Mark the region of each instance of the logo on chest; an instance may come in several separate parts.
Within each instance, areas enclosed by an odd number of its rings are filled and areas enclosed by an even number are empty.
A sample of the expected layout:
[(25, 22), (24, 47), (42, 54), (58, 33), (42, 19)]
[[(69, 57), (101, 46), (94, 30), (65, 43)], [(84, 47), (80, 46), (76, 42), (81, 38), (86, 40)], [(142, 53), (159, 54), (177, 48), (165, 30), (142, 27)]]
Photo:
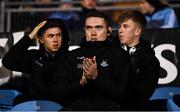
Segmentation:
[(41, 67), (43, 67), (43, 61), (42, 57), (39, 57), (36, 61), (35, 59), (35, 64), (36, 64)]
[(82, 66), (83, 59), (86, 57), (82, 56), (81, 57), (77, 57), (78, 62), (77, 65), (77, 69), (83, 69), (83, 64)]
[(100, 63), (101, 67), (107, 67), (109, 65), (107, 61), (108, 60), (103, 59)]

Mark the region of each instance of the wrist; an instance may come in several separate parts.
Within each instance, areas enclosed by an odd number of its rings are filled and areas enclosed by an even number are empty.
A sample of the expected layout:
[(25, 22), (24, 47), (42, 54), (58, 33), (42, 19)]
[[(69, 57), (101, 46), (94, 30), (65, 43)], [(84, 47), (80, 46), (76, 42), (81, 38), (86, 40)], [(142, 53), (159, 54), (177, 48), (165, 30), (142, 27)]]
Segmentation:
[(34, 35), (30, 34), (29, 33), (29, 38), (32, 39), (34, 39)]

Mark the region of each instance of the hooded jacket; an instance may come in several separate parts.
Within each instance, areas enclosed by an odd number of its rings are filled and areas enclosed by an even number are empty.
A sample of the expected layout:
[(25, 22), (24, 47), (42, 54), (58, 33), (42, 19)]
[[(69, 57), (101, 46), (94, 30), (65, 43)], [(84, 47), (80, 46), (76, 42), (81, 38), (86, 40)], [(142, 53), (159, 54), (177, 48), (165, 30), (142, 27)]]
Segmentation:
[[(45, 51), (45, 49), (43, 45), (40, 45), (40, 49), (36, 50), (28, 50), (29, 46), (31, 46), (33, 42), (28, 36), (24, 36), (18, 43), (13, 46), (5, 56), (2, 61), (3, 65), (7, 68), (11, 70), (17, 71), (29, 74), (30, 75), (29, 82), (29, 87), (27, 92), (23, 92), (29, 97), (26, 99), (26, 98), (23, 100), (41, 99), (44, 97), (44, 98), (52, 100), (51, 99), (50, 97), (53, 96), (54, 92), (57, 92), (56, 88), (58, 85), (58, 80), (59, 82), (58, 76), (59, 75), (55, 73), (55, 69), (57, 68), (58, 63), (62, 63), (63, 64), (65, 60), (64, 61), (63, 55), (67, 53), (67, 48), (65, 47), (67, 43), (65, 42), (61, 45), (62, 49), (61, 47), (56, 53), (51, 54)], [(49, 92), (48, 90), (53, 90), (53, 92)], [(43, 93), (42, 91), (47, 91)], [(53, 95), (48, 95), (51, 94)]]

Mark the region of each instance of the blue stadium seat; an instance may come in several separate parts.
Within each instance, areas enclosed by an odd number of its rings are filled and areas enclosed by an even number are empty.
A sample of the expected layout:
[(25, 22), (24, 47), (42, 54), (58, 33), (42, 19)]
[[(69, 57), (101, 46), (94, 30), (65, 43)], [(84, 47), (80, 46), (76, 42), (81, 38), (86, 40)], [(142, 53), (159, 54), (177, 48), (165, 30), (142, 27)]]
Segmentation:
[(12, 108), (12, 111), (29, 111), (33, 112), (40, 111), (58, 111), (62, 109), (62, 106), (59, 104), (55, 102), (46, 100), (31, 100), (33, 101), (28, 101), (18, 104)]
[(13, 101), (15, 97), (19, 94), (21, 93), (15, 90), (0, 90), (0, 111), (4, 111), (9, 110), (13, 107)]
[(150, 101), (153, 100), (166, 100), (166, 107), (168, 111), (180, 111), (180, 107), (179, 107), (175, 104), (173, 100), (173, 96), (176, 95), (180, 94), (180, 87), (160, 87), (162, 88), (157, 88), (150, 99)]
[(167, 102), (167, 110), (172, 111), (180, 111), (180, 107), (178, 107), (178, 105), (171, 99), (170, 98)]

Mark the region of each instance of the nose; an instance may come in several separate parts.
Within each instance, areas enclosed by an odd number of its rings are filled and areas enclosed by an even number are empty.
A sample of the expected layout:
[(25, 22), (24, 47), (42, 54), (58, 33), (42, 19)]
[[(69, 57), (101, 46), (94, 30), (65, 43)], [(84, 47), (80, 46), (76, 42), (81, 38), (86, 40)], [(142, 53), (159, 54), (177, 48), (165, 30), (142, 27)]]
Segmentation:
[(120, 32), (118, 33), (122, 33), (122, 27), (119, 27), (118, 31)]
[(58, 36), (54, 36), (53, 41), (56, 42), (60, 39), (59, 38)]
[(96, 31), (95, 28), (93, 28), (91, 33), (92, 35), (96, 35)]

